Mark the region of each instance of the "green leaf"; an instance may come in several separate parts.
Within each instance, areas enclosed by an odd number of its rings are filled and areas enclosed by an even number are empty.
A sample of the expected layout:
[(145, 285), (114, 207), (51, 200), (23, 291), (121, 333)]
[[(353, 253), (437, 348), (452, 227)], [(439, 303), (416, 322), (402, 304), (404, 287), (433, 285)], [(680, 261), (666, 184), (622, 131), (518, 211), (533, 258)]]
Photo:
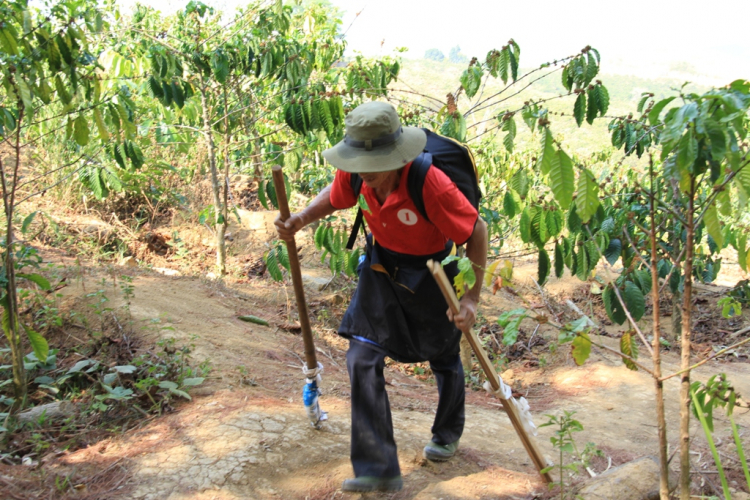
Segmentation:
[(652, 285), (652, 278), (649, 269), (640, 269), (633, 272), (633, 275), (635, 283), (641, 290), (645, 296), (651, 291)]
[(269, 210), (269, 207), (265, 192), (266, 192), (265, 185), (267, 181), (259, 181), (258, 185), (257, 194), (258, 199), (262, 206), (267, 210)]
[(586, 96), (584, 92), (580, 92), (577, 97), (574, 106), (574, 115), (577, 125), (580, 127), (584, 119), (584, 116), (586, 112)]
[(272, 182), (266, 182), (265, 185), (265, 193), (268, 199), (274, 208), (278, 208), (277, 196), (275, 188)]
[(25, 279), (34, 283), (38, 285), (41, 289), (46, 290), (50, 290), (51, 286), (48, 280), (44, 277), (39, 274), (31, 274), (19, 273), (15, 276)]
[(569, 93), (572, 89), (573, 81), (572, 76), (571, 65), (569, 64), (564, 66), (561, 75), (561, 83)]
[(590, 355), (591, 351), (591, 342), (588, 334), (584, 332), (580, 332), (576, 338), (572, 341), (572, 356), (576, 364), (579, 366), (583, 365)]
[(503, 124), (502, 130), (508, 132), (503, 139), (503, 143), (505, 147), (508, 152), (512, 153), (514, 146), (514, 142), (517, 131), (515, 120), (513, 117), (509, 117)]
[[(532, 208), (527, 206), (522, 212), (519, 223), (519, 229), (521, 238), (524, 243), (531, 243), (531, 226)], [(535, 208), (532, 210), (536, 210)]]
[(212, 54), (211, 61), (211, 68), (214, 75), (218, 82), (222, 84), (226, 83), (227, 78), (229, 74), (229, 62), (227, 56), (223, 50), (219, 49)]
[(644, 92), (637, 106), (637, 112), (641, 114), (643, 110), (646, 102), (650, 99), (650, 94), (646, 92)]
[(357, 269), (359, 265), (360, 253), (360, 249), (358, 248), (350, 253), (347, 264), (347, 273), (354, 278), (357, 274)]
[(205, 379), (204, 377), (192, 377), (190, 378), (185, 378), (182, 382), (182, 386), (185, 387), (197, 386), (203, 383)]
[(704, 218), (704, 222), (709, 235), (711, 236), (719, 249), (723, 249), (725, 245), (724, 237), (717, 210), (715, 203), (712, 203), (705, 212)]
[(582, 223), (581, 219), (578, 215), (576, 205), (572, 204), (568, 213), (568, 217), (567, 222), (568, 229), (571, 234), (575, 234), (580, 232), (582, 228)]
[(633, 124), (629, 121), (625, 123), (624, 134), (625, 151), (626, 155), (630, 155), (634, 150), (636, 143), (636, 135), (633, 128)]
[(470, 289), (476, 284), (476, 275), (472, 263), (468, 257), (463, 258), (459, 259), (458, 264), (459, 274), (463, 274), (463, 281), (466, 286)]
[(517, 209), (515, 201), (512, 195), (510, 190), (506, 190), (504, 197), (503, 204), (504, 211), (507, 216), (511, 219), (515, 217)]
[(505, 47), (505, 48), (501, 50), (498, 62), (498, 68), (500, 77), (504, 84), (507, 84), (508, 78), (508, 70), (510, 62), (509, 51), (509, 47)]
[(559, 170), (559, 165), (555, 165), (560, 161), (554, 146), (554, 141), (549, 128), (545, 128), (542, 138), (541, 147), (541, 153), (538, 162), (539, 167), (542, 174), (547, 175), (553, 167)]
[(39, 360), (46, 360), (49, 353), (49, 347), (45, 338), (41, 335), (32, 329), (24, 326), (29, 341), (34, 353)]
[(628, 280), (622, 293), (623, 299), (634, 321), (638, 321), (642, 318), (645, 311), (645, 299), (641, 290), (635, 284)]
[(549, 177), (550, 181), (550, 186), (557, 201), (563, 210), (567, 210), (572, 202), (572, 196), (575, 189), (575, 178), (572, 161), (568, 155), (560, 148), (557, 153), (558, 160), (550, 163)]
[(599, 110), (599, 115), (603, 117), (606, 115), (609, 106), (610, 100), (609, 94), (607, 88), (602, 85), (597, 85), (597, 96), (598, 102), (597, 106)]
[(518, 58), (519, 52), (514, 53), (510, 51), (508, 52), (511, 70), (511, 75), (514, 82), (517, 80), (518, 68), (519, 63)]
[(267, 253), (265, 258), (266, 264), (267, 269), (271, 277), (276, 281), (282, 281), (283, 275), (280, 268), (278, 259), (276, 255), (276, 249), (272, 249)]
[(4, 22), (5, 26), (0, 32), (0, 42), (5, 49), (8, 54), (18, 55), (18, 49), (16, 40), (18, 39), (17, 33), (11, 24)]
[(360, 193), (357, 200), (358, 205), (360, 209), (364, 212), (371, 214), (371, 211), (367, 202), (363, 194)]
[(547, 226), (545, 209), (537, 209), (534, 214), (531, 220), (531, 238), (538, 248), (542, 248), (549, 238), (549, 232)]
[(291, 270), (291, 266), (289, 258), (288, 249), (287, 244), (283, 243), (284, 244), (280, 244), (275, 248), (277, 249), (276, 253), (280, 264), (289, 271)]
[(654, 105), (648, 115), (649, 122), (652, 126), (656, 125), (659, 121), (659, 116), (663, 109), (677, 97), (673, 96), (668, 98), (667, 98), (660, 101)]
[(314, 236), (314, 242), (316, 249), (320, 250), (322, 249), (324, 234), (325, 236), (325, 230), (326, 224), (320, 224), (316, 230)]
[(87, 121), (83, 115), (79, 115), (74, 122), (74, 132), (73, 136), (76, 143), (81, 146), (85, 146), (89, 143), (90, 135), (89, 129)]
[(550, 259), (548, 254), (545, 249), (540, 249), (538, 256), (538, 277), (537, 281), (540, 286), (543, 286), (546, 282), (548, 278), (550, 272), (551, 266)]
[(587, 93), (588, 101), (588, 105), (586, 115), (586, 119), (587, 123), (592, 124), (597, 115), (598, 111), (599, 111), (598, 106), (599, 101), (598, 94), (599, 86), (595, 86), (588, 89)]
[(735, 246), (735, 248), (737, 251), (738, 259), (738, 263), (743, 271), (747, 272), (747, 233), (742, 233), (737, 239)]
[[(522, 167), (514, 173), (510, 181), (510, 184), (513, 190), (519, 195), (522, 200), (526, 198), (528, 194), (530, 184), (526, 170)], [(749, 186), (748, 192), (750, 192), (750, 188)], [(750, 168), (748, 168), (749, 173), (750, 172)]]
[(562, 247), (556, 242), (554, 250), (554, 258), (555, 276), (560, 279), (564, 273), (564, 257)]
[(609, 318), (614, 322), (621, 325), (625, 322), (627, 318), (623, 309), (617, 297), (612, 285), (610, 284), (605, 289), (602, 295), (602, 298), (605, 306), (605, 310)]
[(586, 245), (582, 245), (578, 247), (578, 252), (576, 255), (576, 276), (582, 281), (587, 281), (590, 273), (591, 261), (587, 249)]
[(474, 97), (480, 88), (483, 75), (481, 67), (478, 65), (474, 65), (464, 71), (460, 78), (460, 82), (463, 88), (465, 89), (467, 97), (471, 98)]
[(185, 98), (184, 93), (179, 81), (173, 81), (170, 86), (171, 86), (171, 90), (172, 96), (174, 102), (179, 108), (183, 108), (185, 103)]
[(554, 238), (559, 235), (563, 227), (562, 213), (558, 210), (546, 210), (545, 215), (547, 232), (549, 236)]
[[(621, 353), (634, 359), (637, 359), (638, 355), (638, 346), (630, 332), (625, 332), (622, 336), (620, 340), (620, 349)], [(637, 371), (637, 367), (630, 359), (622, 358), (624, 363), (629, 370)]]
[(612, 238), (609, 242), (608, 246), (604, 253), (606, 259), (610, 265), (614, 265), (620, 257), (622, 250), (622, 244), (621, 240), (617, 238)]
[(587, 86), (595, 78), (598, 73), (599, 68), (597, 62), (594, 57), (593, 51), (589, 51), (587, 55), (587, 65), (586, 67), (587, 71), (585, 83)]
[(598, 195), (599, 187), (593, 174), (587, 169), (583, 169), (579, 176), (575, 202), (576, 212), (583, 223), (588, 223), (591, 218), (596, 212), (599, 206), (599, 202)]
[(33, 102), (33, 95), (27, 83), (24, 78), (17, 74), (15, 81), (22, 101), (26, 110), (28, 115), (34, 109)]
[(81, 372), (83, 369), (88, 367), (95, 363), (98, 364), (98, 362), (93, 360), (88, 359), (84, 359), (79, 361), (68, 370), (65, 374), (72, 374)]
[(677, 155), (677, 166), (681, 172), (689, 172), (693, 173), (693, 166), (698, 156), (698, 143), (692, 132), (691, 132), (684, 135), (678, 144)]
[(107, 129), (102, 116), (99, 108), (95, 108), (93, 113), (94, 115), (94, 120), (96, 124), (99, 134), (100, 139), (105, 142), (110, 141), (110, 135)]
[(441, 134), (463, 143), (466, 139), (466, 131), (467, 131), (465, 119), (463, 115), (457, 111), (449, 115), (441, 126), (440, 131)]
[(21, 230), (21, 234), (26, 234), (37, 213), (39, 212), (35, 211), (34, 211), (25, 217), (22, 223)]
[(74, 61), (71, 49), (71, 47), (68, 42), (67, 37), (61, 36), (61, 34), (57, 34), (55, 38), (56, 45), (58, 47), (63, 59), (68, 66), (72, 66)]

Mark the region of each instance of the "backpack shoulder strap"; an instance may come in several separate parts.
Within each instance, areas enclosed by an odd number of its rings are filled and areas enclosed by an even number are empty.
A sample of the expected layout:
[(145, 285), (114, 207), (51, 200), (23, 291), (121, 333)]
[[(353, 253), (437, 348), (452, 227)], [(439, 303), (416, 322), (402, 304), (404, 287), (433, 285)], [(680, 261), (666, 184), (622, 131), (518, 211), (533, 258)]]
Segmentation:
[(361, 187), (363, 182), (361, 177), (355, 173), (350, 173), (350, 185), (354, 193), (355, 197), (358, 197), (361, 191)]
[[(348, 240), (346, 245), (346, 249), (351, 250), (353, 247), (360, 227), (361, 227), (366, 236), (366, 230), (364, 226), (364, 222), (362, 209), (358, 208), (357, 214)], [(350, 184), (356, 198), (358, 198), (362, 187), (362, 179), (357, 173), (352, 173), (350, 177)]]
[(410, 168), (407, 181), (408, 185), (408, 190), (411, 198), (417, 209), (422, 216), (429, 221), (429, 218), (426, 213), (423, 196), (423, 189), (427, 173), (432, 164), (433, 159), (431, 154), (425, 151), (418, 156), (413, 162)]

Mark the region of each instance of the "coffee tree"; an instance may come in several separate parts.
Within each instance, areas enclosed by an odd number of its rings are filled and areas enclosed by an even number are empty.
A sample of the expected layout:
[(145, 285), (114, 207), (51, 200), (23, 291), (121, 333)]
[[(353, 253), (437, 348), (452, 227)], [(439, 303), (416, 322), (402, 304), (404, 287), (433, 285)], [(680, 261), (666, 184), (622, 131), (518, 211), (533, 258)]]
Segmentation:
[[(109, 26), (96, 1), (59, 2), (43, 12), (30, 8), (26, 0), (14, 0), (0, 5), (0, 77), (2, 81), (0, 92), (0, 141), (5, 153), (0, 159), (0, 181), (2, 188), (4, 215), (3, 263), (0, 273), (0, 304), (3, 308), (2, 325), (11, 350), (16, 408), (24, 404), (26, 389), (22, 337), (26, 335), (38, 360), (47, 360), (48, 346), (44, 338), (19, 318), (17, 292), (21, 282), (26, 281), (47, 289), (50, 284), (40, 275), (28, 271), (41, 261), (19, 234), (17, 207), (31, 197), (43, 193), (51, 187), (49, 180), (55, 173), (67, 168), (66, 176), (55, 182), (63, 182), (77, 173), (90, 179), (91, 184), (117, 189), (118, 180), (95, 159), (104, 148), (113, 147), (121, 152), (122, 168), (137, 169), (143, 160), (134, 143), (133, 103), (126, 88), (104, 92), (97, 60), (102, 49), (100, 34)], [(63, 144), (65, 163), (51, 170), (39, 168), (30, 152), (51, 137)], [(31, 222), (32, 215), (21, 223), (21, 235)], [(44, 186), (34, 193), (29, 187), (38, 184)]]
[[(645, 93), (635, 111), (624, 116), (608, 117), (609, 93), (598, 79), (599, 53), (588, 46), (578, 54), (518, 75), (520, 48), (512, 39), (503, 49), (490, 52), (483, 62), (474, 58), (461, 76), (459, 88), (437, 112), (423, 114), (421, 121), (460, 141), (478, 142), (480, 174), (493, 173), (483, 184), (496, 186), (492, 203), (482, 206), (482, 214), (498, 221), (496, 231), (516, 227), (522, 241), (538, 249), (538, 283), (542, 286), (553, 272), (560, 278), (566, 268), (581, 280), (589, 280), (596, 267), (603, 263), (607, 275), (602, 296), (606, 311), (613, 323), (630, 325), (621, 338), (619, 355), (630, 369), (644, 369), (654, 377), (660, 448), (662, 498), (668, 498), (666, 422), (664, 416), (663, 381), (675, 376), (681, 376), (681, 498), (689, 498), (689, 422), (693, 281), (712, 282), (721, 268), (720, 250), (730, 245), (737, 250), (741, 267), (746, 270), (748, 254), (746, 229), (736, 221), (746, 211), (750, 184), (747, 131), (750, 84), (742, 79), (700, 95), (686, 92), (656, 102), (653, 94)], [(554, 121), (565, 120), (548, 109), (549, 100), (572, 99), (572, 118), (578, 126), (606, 118), (614, 149), (623, 151), (623, 160), (614, 164), (609, 153), (586, 159), (567, 153), (553, 130)], [(659, 296), (666, 286), (672, 292), (681, 322), (672, 329), (681, 340), (682, 366), (679, 372), (665, 376), (660, 371), (661, 334)], [(558, 71), (564, 92), (543, 100), (527, 101), (517, 109), (504, 108), (505, 103), (524, 88)], [(572, 325), (561, 325), (561, 341), (573, 342), (573, 358), (582, 365), (593, 345), (583, 321)], [(534, 158), (523, 160), (513, 154), (518, 129), (517, 116), (541, 139)], [(500, 319), (508, 342), (513, 343), (520, 321), (529, 316), (545, 323), (550, 321), (524, 308), (505, 313)], [(650, 295), (653, 308), (652, 342), (648, 341), (638, 322), (646, 313), (646, 296)], [(502, 143), (508, 155), (499, 157), (496, 145), (480, 138), (489, 131), (504, 132)], [(501, 78), (505, 87), (485, 99), (482, 95), (490, 78)], [(487, 279), (508, 279), (510, 274), (496, 263), (489, 267)], [(638, 361), (639, 343), (653, 356), (650, 370)], [(475, 113), (493, 109), (491, 119), (476, 120)], [(472, 283), (472, 272), (468, 267), (458, 281)], [(631, 161), (629, 157), (648, 159), (648, 163)], [(491, 123), (483, 132), (477, 125)]]

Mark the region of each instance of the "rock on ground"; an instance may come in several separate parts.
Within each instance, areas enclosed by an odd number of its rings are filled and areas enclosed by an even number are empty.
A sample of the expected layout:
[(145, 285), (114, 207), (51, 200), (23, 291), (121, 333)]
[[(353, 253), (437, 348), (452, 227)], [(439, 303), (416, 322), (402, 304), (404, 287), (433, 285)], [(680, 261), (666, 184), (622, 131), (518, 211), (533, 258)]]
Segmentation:
[(614, 468), (586, 482), (578, 491), (578, 495), (585, 500), (609, 500), (613, 499), (624, 500), (650, 500), (659, 498), (659, 463), (652, 457), (644, 457)]

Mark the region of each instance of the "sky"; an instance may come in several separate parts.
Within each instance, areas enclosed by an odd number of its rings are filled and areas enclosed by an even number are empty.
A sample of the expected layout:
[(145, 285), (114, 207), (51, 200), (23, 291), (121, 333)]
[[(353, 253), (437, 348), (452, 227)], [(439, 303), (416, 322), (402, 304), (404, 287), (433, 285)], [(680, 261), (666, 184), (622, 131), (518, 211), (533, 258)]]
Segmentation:
[[(587, 45), (597, 48), (602, 56), (602, 72), (653, 77), (682, 75), (700, 83), (723, 84), (738, 78), (750, 78), (750, 0), (681, 0), (631, 0), (624, 2), (601, 0), (465, 0), (461, 1), (409, 0), (330, 0), (343, 14), (342, 28), (346, 33), (349, 55), (358, 52), (368, 56), (389, 54), (399, 47), (409, 48), (403, 57), (421, 58), (428, 49), (437, 48), (445, 54), (457, 44), (468, 57), (484, 58), (489, 50), (502, 47), (512, 37), (521, 46), (521, 66), (527, 67), (574, 54)], [(140, 0), (166, 11), (183, 6), (188, 0)], [(226, 9), (245, 2), (241, 0), (202, 0), (207, 4)]]

